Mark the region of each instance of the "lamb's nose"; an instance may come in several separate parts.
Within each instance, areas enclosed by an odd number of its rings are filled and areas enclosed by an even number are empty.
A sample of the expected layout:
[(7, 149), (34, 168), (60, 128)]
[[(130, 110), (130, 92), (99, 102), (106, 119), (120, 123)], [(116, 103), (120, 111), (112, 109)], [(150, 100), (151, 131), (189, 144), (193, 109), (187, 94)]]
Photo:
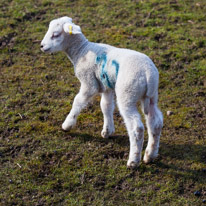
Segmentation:
[(40, 47), (41, 51), (45, 52), (44, 51), (44, 44), (41, 43)]

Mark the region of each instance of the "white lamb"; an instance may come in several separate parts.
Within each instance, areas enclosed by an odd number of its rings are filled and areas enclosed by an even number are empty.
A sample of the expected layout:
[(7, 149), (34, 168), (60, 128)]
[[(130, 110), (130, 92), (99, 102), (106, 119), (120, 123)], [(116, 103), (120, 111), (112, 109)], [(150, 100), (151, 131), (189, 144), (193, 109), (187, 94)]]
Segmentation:
[(80, 27), (72, 23), (72, 19), (68, 17), (63, 17), (50, 22), (49, 28), (44, 38), (41, 43), (41, 50), (45, 52), (51, 53), (59, 51), (64, 51), (73, 64), (75, 70), (75, 74), (81, 83), (81, 87), (79, 92), (75, 97), (72, 108), (62, 126), (63, 130), (68, 130), (75, 126), (78, 115), (96, 93), (101, 93), (101, 103), (100, 103), (104, 118), (104, 122), (103, 129), (101, 133), (102, 137), (106, 138), (115, 132), (113, 117), (113, 113), (115, 106), (115, 102), (114, 98), (115, 94), (119, 110), (125, 122), (129, 137), (130, 143), (130, 151), (127, 166), (133, 168), (138, 166), (141, 160), (141, 155), (144, 138), (144, 127), (140, 115), (137, 110), (137, 101), (141, 102), (143, 112), (145, 115), (149, 138), (143, 161), (147, 163), (155, 159), (158, 155), (160, 135), (163, 124), (163, 116), (157, 105), (158, 101), (158, 86), (159, 76), (158, 71), (151, 59), (144, 54), (131, 50), (117, 48), (109, 45), (89, 42), (82, 33)]

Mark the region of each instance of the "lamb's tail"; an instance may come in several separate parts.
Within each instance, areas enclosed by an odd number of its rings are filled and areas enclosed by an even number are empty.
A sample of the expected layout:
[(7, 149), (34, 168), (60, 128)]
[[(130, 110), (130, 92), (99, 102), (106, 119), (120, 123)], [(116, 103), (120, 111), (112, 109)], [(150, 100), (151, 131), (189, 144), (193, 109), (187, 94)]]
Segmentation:
[(146, 94), (143, 101), (143, 109), (145, 114), (147, 115), (149, 112), (150, 105), (152, 100), (155, 102), (157, 101), (158, 97), (158, 92), (159, 76), (157, 69), (155, 72), (147, 76), (147, 89)]
[(146, 114), (146, 116), (149, 112), (150, 100), (150, 98), (149, 97), (145, 97), (144, 99), (143, 106), (144, 114)]

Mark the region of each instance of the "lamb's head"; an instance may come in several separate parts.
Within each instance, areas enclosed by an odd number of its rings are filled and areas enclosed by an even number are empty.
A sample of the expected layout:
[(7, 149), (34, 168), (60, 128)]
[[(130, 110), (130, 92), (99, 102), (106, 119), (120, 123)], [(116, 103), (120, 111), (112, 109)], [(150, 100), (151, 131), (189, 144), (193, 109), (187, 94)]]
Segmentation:
[(51, 53), (65, 50), (65, 42), (69, 39), (67, 38), (72, 38), (73, 35), (82, 33), (81, 32), (81, 30), (79, 26), (72, 23), (72, 19), (69, 17), (62, 17), (51, 21), (49, 25), (49, 28), (43, 39), (41, 43), (41, 49), (42, 51)]

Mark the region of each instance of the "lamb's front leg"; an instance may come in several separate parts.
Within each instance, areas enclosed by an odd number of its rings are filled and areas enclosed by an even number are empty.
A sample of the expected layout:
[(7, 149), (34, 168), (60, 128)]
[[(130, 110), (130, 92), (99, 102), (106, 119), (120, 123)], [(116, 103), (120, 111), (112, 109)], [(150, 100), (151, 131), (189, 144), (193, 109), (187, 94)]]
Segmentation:
[(114, 91), (108, 91), (104, 93), (103, 92), (101, 99), (101, 104), (100, 102), (102, 113), (103, 111), (104, 121), (103, 129), (101, 133), (101, 134), (103, 138), (107, 138), (112, 134), (115, 132), (114, 124), (113, 119), (113, 112), (115, 107), (114, 96)]
[(63, 124), (62, 125), (62, 129), (66, 131), (70, 130), (71, 128), (75, 126), (77, 118), (82, 109), (84, 109), (87, 105), (89, 101), (95, 93), (88, 89), (84, 88), (81, 87), (80, 91), (79, 92), (76, 96), (73, 103), (72, 108), (70, 112), (66, 118)]

